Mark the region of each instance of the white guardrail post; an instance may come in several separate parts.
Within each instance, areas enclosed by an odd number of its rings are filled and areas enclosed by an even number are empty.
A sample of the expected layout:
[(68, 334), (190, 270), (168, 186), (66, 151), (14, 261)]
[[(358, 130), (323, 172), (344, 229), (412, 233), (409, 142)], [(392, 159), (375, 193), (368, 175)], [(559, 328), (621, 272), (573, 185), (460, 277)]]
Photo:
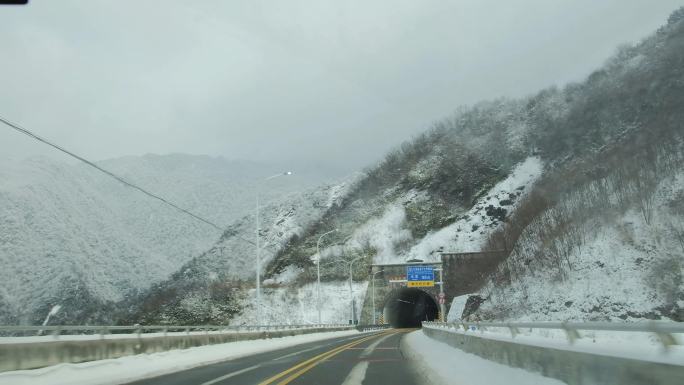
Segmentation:
[(211, 331), (247, 331), (249, 332), (293, 330), (316, 329), (323, 329), (353, 327), (345, 324), (310, 324), (306, 325), (288, 324), (280, 325), (245, 325), (237, 326), (215, 325), (133, 325), (129, 326), (109, 325), (99, 325), (95, 326), (81, 325), (30, 326), (22, 326), (18, 325), (6, 326), (0, 326), (0, 338), (4, 336), (26, 336), (46, 333), (48, 332), (56, 339), (63, 335), (74, 335), (91, 334), (100, 335), (101, 338), (114, 332), (127, 332), (140, 336), (146, 333), (160, 332), (166, 335), (173, 332), (183, 332), (189, 336), (191, 332), (202, 331), (207, 334)]
[[(298, 325), (288, 324), (267, 326), (263, 325), (230, 326), (222, 325), (136, 325), (127, 326), (103, 325), (7, 326), (0, 326), (0, 340), (5, 340), (0, 345), (0, 372), (15, 370), (33, 369), (63, 363), (75, 363), (110, 358), (117, 358), (129, 355), (144, 353), (153, 353), (175, 349), (185, 349), (190, 347), (232, 342), (257, 338), (272, 338), (334, 330), (354, 330), (356, 326), (333, 324), (318, 324)], [(89, 336), (69, 339), (68, 335)], [(43, 336), (35, 335), (40, 332)]]

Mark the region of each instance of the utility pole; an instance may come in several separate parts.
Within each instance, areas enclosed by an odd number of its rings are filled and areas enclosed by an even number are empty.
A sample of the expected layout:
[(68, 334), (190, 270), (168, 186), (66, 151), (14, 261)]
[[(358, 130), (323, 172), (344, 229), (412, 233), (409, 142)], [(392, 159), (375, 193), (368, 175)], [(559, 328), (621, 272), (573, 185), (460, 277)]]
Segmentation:
[(443, 275), (443, 265), (439, 268), (440, 282), (440, 295), (439, 293), (440, 301), (439, 299), (440, 305), (440, 321), (443, 322), (445, 321), (445, 302), (444, 284)]
[(439, 322), (445, 322), (446, 312), (445, 300), (446, 298), (444, 288), (444, 273), (443, 275), (444, 268), (444, 264), (440, 262), (440, 267), (434, 270), (439, 272), (439, 282), (436, 283), (439, 284), (439, 292), (438, 296), (439, 308), (440, 308), (439, 313)]
[[(260, 272), (261, 268), (260, 251), (260, 217), (259, 192), (260, 185), (257, 185), (256, 192), (256, 208), (255, 217), (256, 227), (255, 231), (256, 261), (256, 296), (257, 318), (257, 325), (262, 325), (262, 310), (261, 295)], [(263, 182), (277, 177), (293, 175), (292, 174), (291, 170), (268, 177), (261, 181)]]
[(353, 274), (353, 266), (354, 262), (364, 257), (360, 256), (350, 261), (349, 266), (349, 279), (350, 301), (350, 318), (352, 326), (354, 323), (354, 309), (353, 290), (352, 286)]
[(384, 271), (383, 269), (371, 274), (372, 280), (372, 320), (374, 325), (377, 323), (376, 318), (376, 313), (375, 292), (375, 275)]
[(257, 325), (261, 325), (262, 319), (261, 310), (261, 299), (260, 276), (260, 272), (261, 268), (260, 263), (260, 237), (259, 233), (260, 229), (259, 216), (259, 193), (257, 187), (256, 202), (256, 229), (255, 233), (256, 239), (256, 296), (257, 318)]
[(317, 249), (317, 301), (318, 321), (318, 325), (322, 324), (321, 307), (321, 295), (320, 266), (321, 262), (320, 245), (322, 238), (327, 235), (334, 232), (339, 230), (337, 228), (323, 234), (318, 238), (316, 247)]

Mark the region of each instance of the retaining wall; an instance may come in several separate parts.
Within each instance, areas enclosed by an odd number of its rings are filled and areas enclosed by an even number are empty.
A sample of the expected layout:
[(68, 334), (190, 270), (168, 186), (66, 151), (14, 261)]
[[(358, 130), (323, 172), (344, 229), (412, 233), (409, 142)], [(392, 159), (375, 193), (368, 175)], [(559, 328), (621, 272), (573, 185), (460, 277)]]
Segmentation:
[(463, 351), (474, 354), (486, 359), (510, 366), (520, 368), (539, 373), (544, 376), (558, 379), (570, 385), (679, 385), (684, 384), (684, 366), (626, 358), (523, 344), (452, 332), (423, 326), (422, 332), (432, 338), (450, 345)]

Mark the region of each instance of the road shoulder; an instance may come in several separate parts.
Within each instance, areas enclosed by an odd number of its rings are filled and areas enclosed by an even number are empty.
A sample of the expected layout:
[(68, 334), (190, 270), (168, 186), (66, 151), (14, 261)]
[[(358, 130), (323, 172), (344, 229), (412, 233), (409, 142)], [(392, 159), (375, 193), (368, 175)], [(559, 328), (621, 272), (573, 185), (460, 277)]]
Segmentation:
[(428, 337), (422, 331), (418, 330), (407, 335), (402, 339), (401, 346), (402, 353), (410, 360), (413, 370), (424, 380), (424, 384), (451, 385), (504, 385), (515, 384), (538, 385), (564, 385), (563, 382), (520, 369), (514, 368), (487, 360)]
[(73, 364), (60, 364), (39, 369), (14, 371), (0, 373), (0, 382), (4, 385), (117, 385), (221, 362), (318, 341), (348, 336), (363, 335), (359, 331), (348, 331), (319, 333), (260, 340), (242, 341), (148, 354), (143, 354), (119, 358)]

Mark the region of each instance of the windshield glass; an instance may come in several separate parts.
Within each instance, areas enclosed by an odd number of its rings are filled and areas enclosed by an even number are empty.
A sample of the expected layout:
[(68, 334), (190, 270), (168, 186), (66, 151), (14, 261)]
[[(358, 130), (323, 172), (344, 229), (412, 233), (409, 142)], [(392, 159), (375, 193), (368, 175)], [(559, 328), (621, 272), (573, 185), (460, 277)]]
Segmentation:
[(0, 358), (0, 383), (5, 384), (487, 384), (684, 384), (684, 8), (681, 0), (537, 0), (219, 1), (0, 0)]

